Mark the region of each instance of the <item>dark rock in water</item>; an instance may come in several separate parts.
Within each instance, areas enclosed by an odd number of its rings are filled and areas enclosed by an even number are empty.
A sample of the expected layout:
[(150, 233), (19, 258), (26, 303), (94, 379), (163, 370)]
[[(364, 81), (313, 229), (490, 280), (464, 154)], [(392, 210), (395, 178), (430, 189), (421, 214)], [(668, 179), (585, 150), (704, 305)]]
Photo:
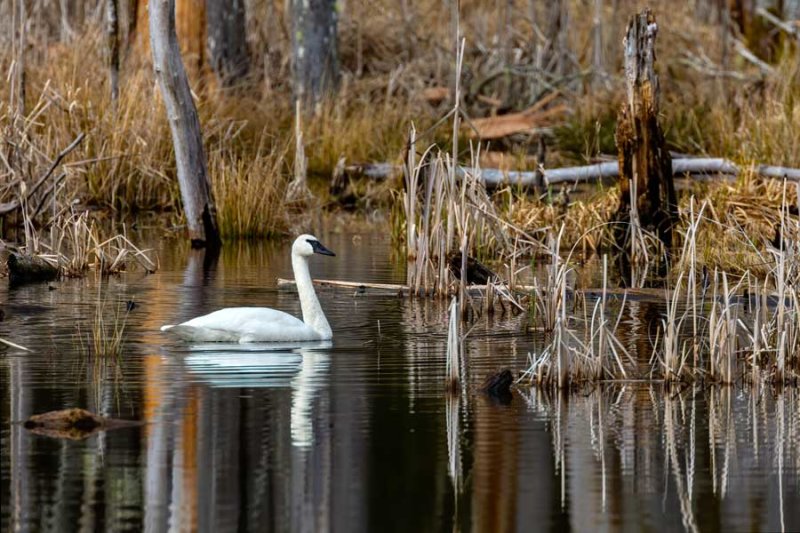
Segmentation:
[(33, 415), (23, 423), (24, 427), (34, 433), (56, 438), (65, 438), (75, 440), (83, 439), (98, 431), (140, 425), (140, 422), (106, 418), (92, 413), (86, 410), (78, 408), (73, 408)]
[(506, 369), (488, 376), (481, 387), (481, 391), (496, 400), (503, 404), (509, 404), (512, 398), (512, 394), (510, 388), (514, 381), (513, 375), (510, 370)]
[[(497, 281), (500, 277), (487, 267), (471, 256), (467, 256), (466, 266), (467, 272), (466, 280), (468, 285), (485, 285), (491, 281)], [(461, 279), (462, 256), (461, 252), (456, 252), (451, 254), (448, 260), (448, 265), (450, 270), (457, 279)]]

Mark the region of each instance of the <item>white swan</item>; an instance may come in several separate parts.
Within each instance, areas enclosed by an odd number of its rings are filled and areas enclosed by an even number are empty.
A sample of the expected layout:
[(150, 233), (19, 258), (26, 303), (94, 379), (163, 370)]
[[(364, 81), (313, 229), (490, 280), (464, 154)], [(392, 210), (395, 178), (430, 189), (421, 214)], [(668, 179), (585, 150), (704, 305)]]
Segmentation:
[(313, 286), (308, 267), (308, 258), (316, 253), (324, 255), (335, 256), (333, 252), (324, 247), (313, 235), (302, 235), (294, 241), (292, 248), (292, 265), (302, 310), (303, 321), (284, 312), (269, 308), (240, 307), (223, 309), (179, 324), (162, 326), (161, 330), (183, 340), (195, 342), (237, 342), (241, 343), (262, 342), (294, 342), (328, 340), (332, 339), (332, 331), (320, 305)]

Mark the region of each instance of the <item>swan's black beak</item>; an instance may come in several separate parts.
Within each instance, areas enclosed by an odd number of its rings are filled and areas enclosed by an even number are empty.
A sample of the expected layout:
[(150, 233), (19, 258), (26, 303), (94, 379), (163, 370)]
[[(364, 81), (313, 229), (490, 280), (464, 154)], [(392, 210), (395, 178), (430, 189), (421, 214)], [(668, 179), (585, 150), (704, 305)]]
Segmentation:
[(309, 240), (308, 242), (310, 243), (314, 252), (318, 254), (330, 256), (335, 256), (336, 254), (332, 251), (328, 249), (324, 246), (318, 241), (314, 240), (313, 241)]

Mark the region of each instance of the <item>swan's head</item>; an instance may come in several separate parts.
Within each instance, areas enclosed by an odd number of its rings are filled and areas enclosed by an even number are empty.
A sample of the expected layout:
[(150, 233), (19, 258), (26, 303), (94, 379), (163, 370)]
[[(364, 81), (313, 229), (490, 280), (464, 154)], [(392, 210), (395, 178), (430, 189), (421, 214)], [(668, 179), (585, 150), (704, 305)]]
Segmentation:
[(316, 237), (306, 234), (298, 237), (294, 242), (292, 248), (292, 254), (303, 257), (309, 257), (316, 253), (322, 255), (335, 256), (335, 253), (323, 246)]

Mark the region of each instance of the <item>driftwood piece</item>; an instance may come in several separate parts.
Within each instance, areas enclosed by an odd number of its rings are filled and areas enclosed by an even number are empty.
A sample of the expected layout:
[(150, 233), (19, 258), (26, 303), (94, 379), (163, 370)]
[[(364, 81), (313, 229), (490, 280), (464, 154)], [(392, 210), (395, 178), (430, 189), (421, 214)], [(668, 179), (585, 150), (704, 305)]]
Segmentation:
[(623, 43), (626, 84), (626, 99), (618, 115), (616, 135), (620, 174), (620, 202), (614, 219), (621, 224), (617, 232), (617, 243), (623, 249), (627, 249), (626, 242), (629, 236), (628, 226), (637, 216), (642, 228), (656, 234), (667, 247), (671, 247), (673, 227), (678, 219), (676, 194), (674, 189), (672, 163), (658, 119), (659, 105), (659, 84), (655, 69), (655, 41), (658, 29), (654, 16), (648, 8), (630, 19)]
[[(396, 296), (403, 297), (412, 296), (413, 290), (409, 285), (401, 284), (358, 282), (340, 280), (314, 279), (312, 281), (314, 285), (321, 289), (347, 290), (352, 292), (354, 296)], [(487, 285), (471, 285), (466, 288), (466, 293), (473, 297), (480, 297), (487, 293), (488, 288)], [(294, 280), (279, 278), (277, 280), (277, 289), (283, 291), (296, 291), (296, 284)], [(515, 291), (528, 292), (533, 290), (533, 286), (516, 286)]]
[(175, 0), (149, 0), (149, 17), (150, 39), (154, 70), (160, 87), (167, 113), (175, 152), (177, 172), (189, 236), (193, 247), (217, 247), (221, 244), (216, 218), (216, 210), (209, 181), (206, 157), (203, 146), (200, 123), (181, 56), (175, 25)]
[(8, 258), (7, 262), (9, 274), (9, 281), (10, 285), (19, 285), (30, 282), (52, 281), (58, 277), (59, 273), (58, 267), (39, 257), (31, 255), (23, 255), (15, 253), (11, 253)]

